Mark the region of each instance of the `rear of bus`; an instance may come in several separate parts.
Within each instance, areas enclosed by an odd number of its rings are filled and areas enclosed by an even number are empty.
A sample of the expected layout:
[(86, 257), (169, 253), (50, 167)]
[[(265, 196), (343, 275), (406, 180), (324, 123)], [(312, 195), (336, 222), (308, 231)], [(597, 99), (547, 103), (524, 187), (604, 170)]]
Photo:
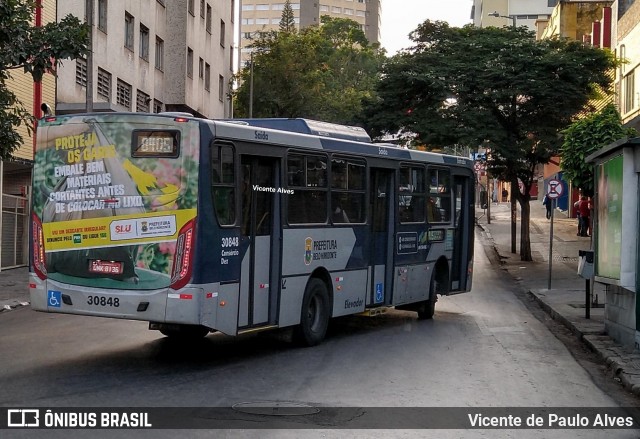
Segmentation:
[(31, 305), (34, 310), (162, 322), (167, 320), (196, 325), (198, 318), (198, 308), (173, 316), (168, 312), (167, 299), (173, 295), (189, 295), (197, 204), (197, 165), (199, 161), (199, 122), (192, 119), (166, 115), (105, 113), (50, 117), (39, 121), (33, 178), (33, 199), (31, 223), (30, 280)]

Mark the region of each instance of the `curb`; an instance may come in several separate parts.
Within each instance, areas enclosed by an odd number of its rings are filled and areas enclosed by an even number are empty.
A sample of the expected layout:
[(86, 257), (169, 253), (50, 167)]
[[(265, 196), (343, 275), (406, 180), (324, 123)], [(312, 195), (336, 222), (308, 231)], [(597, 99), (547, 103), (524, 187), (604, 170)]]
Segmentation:
[(11, 301), (0, 302), (0, 313), (3, 313), (11, 311), (25, 306), (29, 306), (31, 302), (24, 302), (16, 300), (9, 300)]
[(626, 365), (624, 360), (619, 356), (606, 354), (607, 348), (620, 347), (622, 346), (617, 344), (607, 335), (591, 334), (586, 334), (579, 329), (569, 320), (555, 310), (530, 290), (526, 290), (527, 295), (535, 300), (546, 313), (550, 315), (552, 319), (561, 323), (575, 335), (579, 340), (585, 344), (590, 351), (596, 354), (606, 365), (615, 380), (621, 383), (623, 387), (635, 395), (640, 397), (640, 383), (638, 379), (633, 378), (637, 376), (640, 377), (640, 370), (636, 373), (630, 373), (625, 369)]

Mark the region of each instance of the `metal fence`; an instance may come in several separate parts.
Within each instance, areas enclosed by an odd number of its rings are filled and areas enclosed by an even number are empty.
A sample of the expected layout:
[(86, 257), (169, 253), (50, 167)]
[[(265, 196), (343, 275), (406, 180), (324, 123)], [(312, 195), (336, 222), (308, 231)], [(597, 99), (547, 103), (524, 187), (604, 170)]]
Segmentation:
[(0, 269), (11, 268), (27, 265), (28, 261), (28, 243), (29, 197), (18, 196), (6, 194), (2, 194), (0, 205), (2, 215), (0, 221)]

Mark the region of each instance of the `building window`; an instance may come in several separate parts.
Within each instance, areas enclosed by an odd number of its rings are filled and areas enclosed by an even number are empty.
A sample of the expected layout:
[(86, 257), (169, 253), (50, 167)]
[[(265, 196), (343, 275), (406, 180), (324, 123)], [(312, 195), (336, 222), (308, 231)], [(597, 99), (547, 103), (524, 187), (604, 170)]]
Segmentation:
[(365, 17), (366, 14), (365, 11), (356, 10), (356, 16)]
[(130, 13), (125, 12), (125, 42), (124, 44), (127, 49), (134, 51), (134, 18)]
[(624, 109), (623, 113), (628, 113), (634, 110), (635, 104), (635, 70), (634, 70), (624, 77)]
[(159, 113), (163, 112), (163, 104), (161, 101), (154, 99), (153, 110), (154, 113)]
[(219, 85), (218, 83), (219, 89), (219, 99), (222, 103), (224, 99), (224, 77), (221, 75), (219, 75)]
[(187, 76), (190, 78), (194, 77), (193, 76), (193, 70), (194, 54), (192, 49), (188, 47), (187, 56)]
[(151, 99), (149, 95), (139, 90), (137, 91), (136, 102), (136, 111), (139, 112), (144, 112), (148, 113), (149, 111)]
[(253, 25), (255, 22), (255, 20), (251, 18), (243, 18), (241, 22), (242, 25)]
[(209, 91), (210, 89), (210, 65), (207, 63), (205, 63), (205, 90)]
[(210, 5), (207, 5), (206, 18), (206, 28), (207, 32), (211, 33), (212, 29), (212, 9)]
[(140, 24), (140, 51), (139, 56), (146, 61), (150, 60), (149, 59), (149, 30), (145, 25)]
[(161, 71), (163, 71), (164, 67), (164, 43), (162, 39), (158, 37), (156, 37), (155, 54), (155, 68)]
[(269, 19), (267, 18), (259, 18), (255, 19), (255, 24), (260, 25), (265, 25), (269, 24)]
[(255, 10), (255, 5), (251, 4), (243, 4), (242, 7), (242, 11), (251, 11)]
[(98, 26), (97, 24), (98, 29), (106, 33), (107, 31), (107, 0), (98, 0)]
[(332, 13), (338, 13), (338, 14), (342, 12), (342, 8), (341, 7), (333, 6), (331, 10)]
[(195, 16), (194, 9), (194, 0), (188, 0), (188, 11), (190, 15)]
[(225, 47), (225, 40), (226, 26), (224, 21), (222, 20), (220, 20), (220, 45), (223, 47)]
[(117, 104), (121, 105), (127, 109), (131, 111), (131, 104), (132, 86), (118, 78), (117, 85)]
[(353, 9), (345, 8), (344, 11), (345, 15), (354, 15), (354, 11)]
[(320, 12), (329, 12), (329, 6), (327, 5), (320, 5)]
[(256, 6), (256, 10), (262, 10), (266, 11), (269, 10), (269, 5), (267, 4), (257, 4)]
[(112, 75), (104, 69), (98, 68), (97, 87), (97, 92), (98, 96), (105, 98), (109, 103), (111, 99), (111, 87)]
[(87, 63), (86, 59), (82, 58), (78, 58), (76, 61), (76, 78), (75, 82), (81, 86), (86, 88), (87, 82)]
[(205, 16), (205, 0), (200, 0), (200, 14), (201, 18), (204, 18)]
[(204, 60), (201, 58), (199, 58), (199, 78), (202, 79), (204, 78)]

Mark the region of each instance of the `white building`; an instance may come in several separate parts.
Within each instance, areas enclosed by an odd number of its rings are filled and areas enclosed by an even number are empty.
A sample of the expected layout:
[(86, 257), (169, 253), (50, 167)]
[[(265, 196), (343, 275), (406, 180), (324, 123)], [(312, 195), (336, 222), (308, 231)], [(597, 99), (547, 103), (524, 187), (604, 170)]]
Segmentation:
[[(93, 71), (92, 99), (94, 111), (129, 111), (142, 112), (185, 111), (201, 117), (212, 118), (230, 117), (231, 105), (227, 96), (233, 63), (234, 0), (95, 0), (94, 5), (92, 40), (93, 57), (90, 68), (85, 60), (65, 61), (58, 70), (56, 109), (57, 114), (86, 111), (87, 68)], [(57, 13), (58, 19), (70, 13), (80, 16), (85, 13), (85, 0), (59, 0)]]
[[(381, 0), (290, 0), (297, 29), (315, 25), (320, 25), (321, 17), (325, 15), (337, 18), (347, 18), (358, 22), (370, 43), (380, 42)], [(251, 45), (253, 36), (258, 32), (263, 32), (273, 30), (278, 30), (284, 7), (285, 0), (242, 0), (241, 5), (240, 17), (241, 22), (240, 29), (240, 38), (242, 50), (242, 61), (247, 62), (251, 49), (246, 47)]]
[[(471, 17), (475, 26), (480, 27), (487, 27), (492, 26), (499, 27), (512, 25), (521, 26), (526, 26), (533, 31), (537, 30), (537, 20), (546, 20), (550, 15), (559, 0), (474, 0), (473, 3)], [(498, 16), (493, 15), (496, 11)]]

